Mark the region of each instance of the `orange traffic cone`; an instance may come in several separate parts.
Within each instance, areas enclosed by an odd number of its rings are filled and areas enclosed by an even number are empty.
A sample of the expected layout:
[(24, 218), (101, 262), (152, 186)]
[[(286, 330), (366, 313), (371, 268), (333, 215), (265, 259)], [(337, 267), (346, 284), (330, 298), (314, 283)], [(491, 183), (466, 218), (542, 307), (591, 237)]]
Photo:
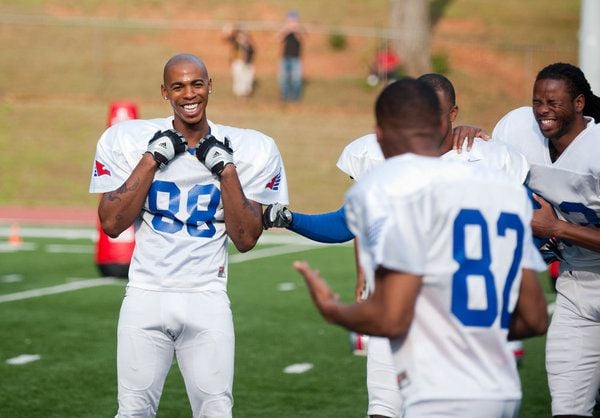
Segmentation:
[(22, 244), (22, 240), (20, 236), (19, 226), (16, 222), (11, 227), (10, 234), (8, 238), (8, 243), (12, 246), (19, 246)]

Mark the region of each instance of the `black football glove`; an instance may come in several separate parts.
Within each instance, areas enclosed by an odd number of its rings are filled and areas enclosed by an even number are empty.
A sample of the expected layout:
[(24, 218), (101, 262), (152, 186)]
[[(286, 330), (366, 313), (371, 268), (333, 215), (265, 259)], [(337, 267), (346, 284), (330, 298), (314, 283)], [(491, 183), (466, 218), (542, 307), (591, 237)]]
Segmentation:
[(263, 214), (263, 223), (264, 229), (268, 229), (272, 227), (285, 228), (289, 227), (292, 223), (292, 212), (285, 206), (280, 203), (277, 203), (268, 205)]
[(230, 145), (229, 139), (226, 136), (223, 143), (219, 141), (212, 135), (209, 134), (200, 141), (196, 147), (196, 157), (214, 174), (220, 177), (220, 176), (226, 165), (233, 164), (233, 150)]
[(552, 237), (543, 242), (545, 243), (538, 248), (546, 264), (551, 264), (552, 262), (564, 260), (563, 259), (562, 253), (559, 245), (560, 241), (556, 238)]
[(187, 145), (187, 141), (180, 133), (173, 129), (169, 129), (164, 131), (157, 131), (151, 139), (148, 144), (147, 152), (151, 153), (159, 168), (162, 169), (177, 155), (185, 151)]

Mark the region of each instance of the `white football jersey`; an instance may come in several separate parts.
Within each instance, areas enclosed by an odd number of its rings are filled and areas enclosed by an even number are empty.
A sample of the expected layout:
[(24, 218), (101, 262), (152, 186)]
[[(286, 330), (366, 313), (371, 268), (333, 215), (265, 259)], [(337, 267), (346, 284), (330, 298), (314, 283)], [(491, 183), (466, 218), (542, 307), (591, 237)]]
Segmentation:
[[(529, 168), (526, 159), (519, 153), (502, 143), (487, 141), (476, 137), (470, 152), (466, 152), (467, 144), (466, 140), (463, 144), (461, 153), (451, 149), (440, 158), (461, 161), (492, 168), (498, 169), (505, 172), (520, 183), (525, 181)], [(353, 141), (344, 148), (337, 162), (337, 167), (353, 179), (357, 181), (373, 168), (385, 160), (375, 134), (368, 134)]]
[(383, 155), (375, 134), (368, 134), (354, 140), (344, 148), (336, 164), (339, 169), (356, 181), (357, 181), (374, 167), (380, 164), (384, 159)]
[(358, 237), (360, 259), (367, 272), (380, 267), (423, 276), (421, 289), (416, 304), (415, 316), (409, 332), (403, 341), (391, 340), (394, 361), (398, 370), (401, 389), (408, 405), (425, 399), (521, 399), (520, 383), (513, 355), (508, 348), (506, 341), (510, 318), (518, 298), (522, 267), (543, 271), (546, 267), (533, 243), (530, 226), (532, 207), (525, 188), (502, 172), (473, 165), (410, 154), (387, 159), (351, 188), (346, 197), (345, 208), (349, 228)]
[(461, 154), (455, 150), (451, 150), (441, 156), (442, 159), (460, 161), (474, 165), (499, 170), (503, 172), (520, 184), (524, 183), (528, 174), (529, 166), (525, 157), (508, 146), (500, 142), (486, 141), (480, 138), (475, 138), (473, 145), (470, 151), (466, 151), (467, 144), (466, 140), (463, 144)]
[[(470, 152), (466, 152), (467, 142), (463, 142), (463, 148), (461, 153), (451, 150), (442, 155), (440, 159), (459, 161), (484, 168), (496, 169), (504, 172), (520, 184), (524, 182), (527, 176), (529, 168), (524, 156), (502, 143), (486, 141), (476, 137)], [(338, 168), (355, 180), (358, 181), (374, 168), (379, 165), (385, 160), (375, 134), (368, 134), (353, 141), (345, 147), (337, 162)], [(366, 293), (370, 293), (374, 287), (374, 280), (373, 271), (365, 270), (365, 283)]]
[[(523, 107), (510, 112), (499, 121), (493, 132), (493, 138), (508, 144), (525, 156), (530, 166), (530, 173), (527, 182), (528, 187), (552, 204), (558, 217), (569, 222), (582, 225), (594, 225), (600, 228), (600, 133), (600, 127), (589, 117), (587, 126), (555, 161), (551, 162), (548, 144), (549, 140), (543, 136), (535, 120), (531, 107)], [(567, 270), (584, 270), (600, 273), (600, 253), (593, 251), (562, 241), (559, 247), (567, 264)]]
[[(136, 244), (129, 272), (129, 286), (152, 290), (196, 291), (201, 290), (225, 290), (227, 282), (227, 262), (228, 240), (226, 235), (219, 179), (208, 170), (194, 155), (194, 148), (177, 156), (162, 170), (157, 170), (140, 216), (135, 222), (135, 232)], [(257, 131), (215, 124), (209, 121), (211, 134), (221, 141), (226, 137), (230, 139), (235, 164), (245, 196), (249, 199), (264, 204), (279, 202), (288, 203), (288, 194), (285, 170), (277, 147), (273, 139)], [(173, 117), (149, 120), (132, 120), (113, 125), (105, 131), (98, 142), (90, 186), (90, 193), (103, 193), (112, 191), (122, 186), (147, 149), (148, 141), (157, 130), (173, 129)]]

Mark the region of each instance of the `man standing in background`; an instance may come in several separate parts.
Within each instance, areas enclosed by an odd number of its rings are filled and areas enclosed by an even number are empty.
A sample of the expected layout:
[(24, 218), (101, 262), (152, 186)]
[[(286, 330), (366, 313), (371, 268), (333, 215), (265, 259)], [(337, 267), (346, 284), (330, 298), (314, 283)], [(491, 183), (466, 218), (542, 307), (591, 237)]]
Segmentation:
[(298, 12), (294, 11), (290, 11), (287, 15), (285, 24), (278, 32), (277, 37), (282, 45), (282, 53), (279, 72), (280, 94), (281, 100), (285, 102), (296, 102), (300, 100), (302, 92), (303, 80), (303, 71), (301, 57), (303, 41), (305, 37), (305, 29), (300, 25)]

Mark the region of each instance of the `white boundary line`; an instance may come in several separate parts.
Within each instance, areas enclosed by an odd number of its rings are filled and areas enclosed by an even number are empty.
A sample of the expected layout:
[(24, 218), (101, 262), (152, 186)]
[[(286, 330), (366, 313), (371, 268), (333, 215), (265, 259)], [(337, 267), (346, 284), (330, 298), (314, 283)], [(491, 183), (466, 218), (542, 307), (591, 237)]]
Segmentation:
[[(43, 227), (32, 227), (20, 226), (18, 232), (20, 237), (25, 238), (54, 238), (77, 239), (89, 239), (93, 241), (96, 240), (97, 232), (95, 229), (87, 228), (72, 228), (50, 227), (45, 228)], [(12, 233), (12, 228), (10, 227), (0, 227), (0, 237), (9, 237)]]
[(35, 289), (19, 292), (4, 295), (0, 295), (0, 303), (15, 301), (61, 293), (82, 289), (106, 285), (121, 284), (125, 284), (124, 280), (113, 278), (97, 278), (95, 279), (81, 280), (50, 287)]
[(240, 253), (229, 256), (229, 263), (233, 264), (257, 259), (266, 258), (274, 256), (299, 252), (313, 250), (328, 244), (323, 244), (321, 245), (314, 245), (310, 246), (302, 245), (286, 245), (255, 250), (252, 250), (246, 253)]
[[(79, 280), (55, 286), (24, 291), (4, 295), (0, 295), (0, 303), (15, 301), (55, 294), (93, 287), (118, 284), (123, 286), (128, 282), (124, 279), (108, 278), (97, 278), (93, 279)], [(280, 255), (311, 250), (331, 244), (313, 244), (309, 246), (305, 245), (285, 245), (281, 246), (255, 250), (245, 253), (236, 254), (229, 256), (229, 263), (233, 264), (237, 263)]]

